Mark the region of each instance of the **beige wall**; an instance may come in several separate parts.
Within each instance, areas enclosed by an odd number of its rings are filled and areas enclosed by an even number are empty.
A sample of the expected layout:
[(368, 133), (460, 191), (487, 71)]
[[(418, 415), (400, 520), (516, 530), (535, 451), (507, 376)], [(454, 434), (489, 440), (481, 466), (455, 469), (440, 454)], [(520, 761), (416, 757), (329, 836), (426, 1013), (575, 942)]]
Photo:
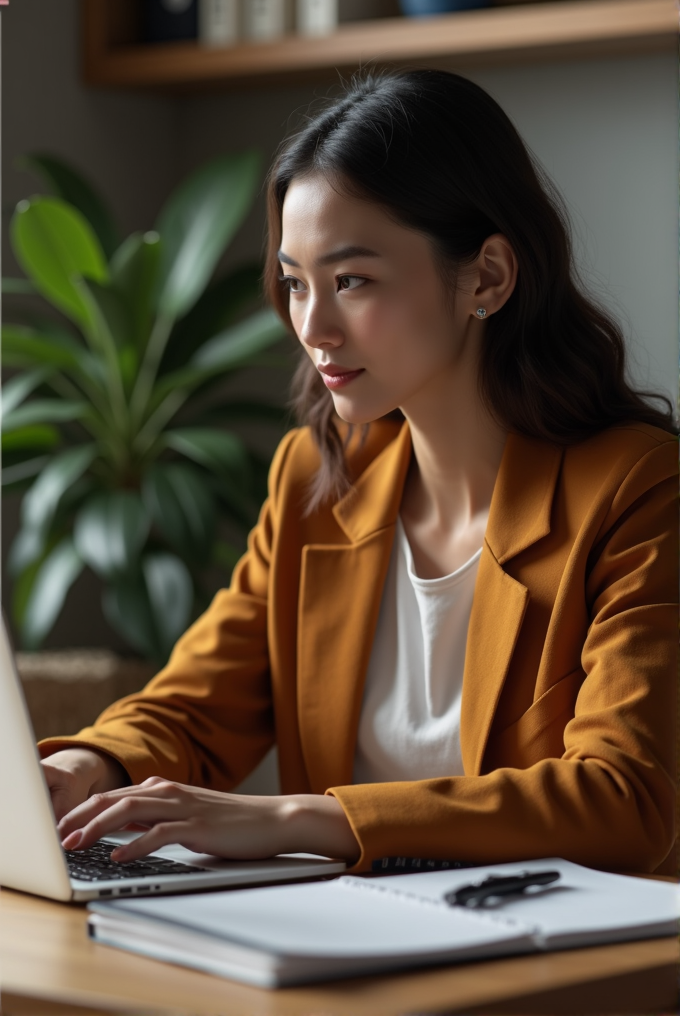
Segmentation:
[[(623, 321), (633, 355), (635, 378), (675, 394), (677, 371), (677, 60), (669, 56), (489, 69), (466, 72), (499, 99), (565, 196), (574, 221), (579, 265), (589, 284)], [(174, 98), (86, 90), (78, 79), (78, 0), (14, 0), (2, 14), (3, 36), (3, 210), (8, 210), (35, 186), (35, 181), (15, 168), (15, 160), (25, 151), (48, 150), (69, 158), (90, 173), (113, 204), (124, 230), (150, 227), (164, 198), (184, 173), (216, 153), (254, 145), (269, 158), (297, 113), (327, 86)], [(118, 645), (99, 613), (97, 585), (92, 578), (81, 579), (49, 644)], [(261, 201), (231, 251), (231, 259), (257, 256), (264, 233)], [(9, 502), (3, 510), (3, 552), (16, 528), (16, 505)], [(2, 233), (6, 269), (12, 268)]]
[(677, 401), (678, 357), (678, 188), (678, 62), (675, 54), (660, 56), (484, 71), (474, 75), (476, 81), (493, 94), (513, 118), (519, 130), (565, 197), (573, 221), (577, 262), (591, 290), (607, 304), (622, 323), (629, 340), (632, 372), (638, 383), (664, 390)]

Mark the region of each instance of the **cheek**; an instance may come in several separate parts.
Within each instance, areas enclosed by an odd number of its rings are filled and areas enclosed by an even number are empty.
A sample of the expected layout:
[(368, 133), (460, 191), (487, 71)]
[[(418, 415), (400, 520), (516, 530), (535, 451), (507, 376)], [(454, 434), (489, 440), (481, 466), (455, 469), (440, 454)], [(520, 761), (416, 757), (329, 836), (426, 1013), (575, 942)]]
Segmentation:
[(356, 322), (355, 336), (361, 341), (364, 352), (369, 355), (373, 354), (394, 373), (426, 370), (434, 363), (441, 363), (451, 355), (453, 325), (448, 312), (439, 310), (435, 300), (404, 298), (395, 292), (392, 298), (371, 307), (367, 307)]
[(380, 348), (384, 343), (392, 344), (413, 334), (422, 320), (409, 302), (402, 299), (398, 291), (392, 290), (381, 295), (379, 299), (363, 300), (352, 306), (349, 302), (344, 314), (346, 326), (368, 351)]

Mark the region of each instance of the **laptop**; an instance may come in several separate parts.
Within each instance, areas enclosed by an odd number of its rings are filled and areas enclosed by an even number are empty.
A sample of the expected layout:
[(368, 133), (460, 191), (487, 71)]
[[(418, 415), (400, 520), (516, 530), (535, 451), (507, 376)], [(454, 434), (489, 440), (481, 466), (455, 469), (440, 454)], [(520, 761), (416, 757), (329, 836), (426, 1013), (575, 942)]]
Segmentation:
[(323, 878), (339, 874), (347, 868), (344, 862), (304, 854), (282, 855), (267, 860), (249, 861), (229, 861), (192, 852), (178, 845), (164, 847), (137, 862), (113, 863), (109, 855), (115, 846), (134, 837), (134, 833), (122, 832), (101, 840), (87, 851), (64, 851), (59, 840), (48, 788), (39, 759), (28, 711), (4, 624), (0, 622), (0, 885), (61, 901), (75, 901), (172, 893), (212, 888), (225, 888)]

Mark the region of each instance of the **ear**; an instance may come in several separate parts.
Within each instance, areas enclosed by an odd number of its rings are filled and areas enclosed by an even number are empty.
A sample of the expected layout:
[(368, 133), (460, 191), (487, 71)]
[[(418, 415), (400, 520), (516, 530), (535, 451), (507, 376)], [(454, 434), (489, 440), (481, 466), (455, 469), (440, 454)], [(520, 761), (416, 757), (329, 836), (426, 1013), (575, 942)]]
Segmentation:
[(489, 316), (500, 310), (511, 295), (516, 285), (518, 267), (515, 253), (508, 239), (503, 234), (494, 234), (485, 240), (475, 264), (477, 285), (472, 296), (471, 314), (477, 317), (477, 308), (483, 308)]

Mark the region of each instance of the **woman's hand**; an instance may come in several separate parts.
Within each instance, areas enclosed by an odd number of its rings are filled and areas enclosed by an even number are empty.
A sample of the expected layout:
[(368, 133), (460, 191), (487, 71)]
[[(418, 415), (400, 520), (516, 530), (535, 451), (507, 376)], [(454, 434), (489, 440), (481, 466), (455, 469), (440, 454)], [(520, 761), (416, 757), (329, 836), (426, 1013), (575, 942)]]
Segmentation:
[(55, 816), (58, 821), (93, 794), (112, 790), (129, 785), (130, 781), (125, 769), (112, 757), (104, 753), (88, 748), (69, 748), (54, 753), (42, 761), (43, 770), (50, 793)]
[(132, 843), (116, 848), (111, 855), (114, 861), (133, 861), (168, 844), (176, 843), (194, 851), (234, 859), (258, 859), (286, 853), (302, 851), (355, 860), (359, 855), (359, 846), (341, 806), (334, 798), (315, 795), (296, 795), (268, 797), (224, 793), (184, 785), (153, 777), (140, 785), (96, 794), (78, 806), (61, 820), (58, 826), (64, 849), (85, 849), (107, 834), (131, 825), (146, 827), (147, 831)]

